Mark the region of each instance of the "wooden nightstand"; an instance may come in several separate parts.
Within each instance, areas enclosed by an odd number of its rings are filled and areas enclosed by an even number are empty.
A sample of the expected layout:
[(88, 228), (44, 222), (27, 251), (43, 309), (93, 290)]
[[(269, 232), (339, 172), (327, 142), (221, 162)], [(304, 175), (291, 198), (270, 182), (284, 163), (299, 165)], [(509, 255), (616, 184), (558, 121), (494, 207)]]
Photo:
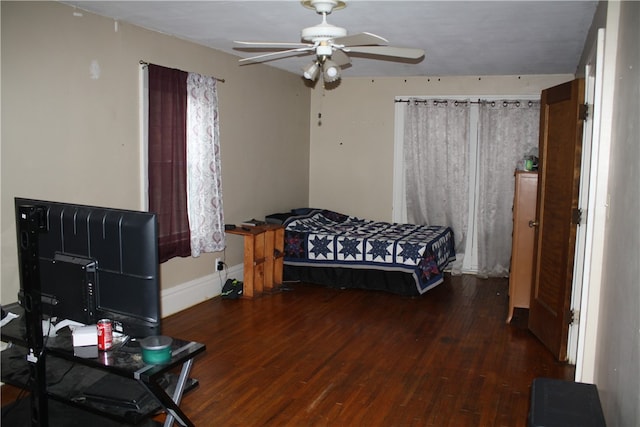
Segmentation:
[(253, 227), (238, 227), (232, 230), (226, 230), (230, 234), (240, 235), (244, 237), (244, 259), (243, 292), (243, 298), (252, 298), (261, 294), (265, 291), (270, 291), (276, 286), (282, 284), (283, 276), (284, 236), (284, 227), (276, 224), (267, 224)]

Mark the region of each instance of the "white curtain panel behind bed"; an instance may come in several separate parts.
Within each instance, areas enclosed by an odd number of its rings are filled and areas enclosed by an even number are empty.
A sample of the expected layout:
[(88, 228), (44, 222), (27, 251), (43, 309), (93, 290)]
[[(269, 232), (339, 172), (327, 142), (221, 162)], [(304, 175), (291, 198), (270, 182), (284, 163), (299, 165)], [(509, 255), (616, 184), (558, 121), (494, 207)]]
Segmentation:
[(467, 103), (410, 100), (406, 105), (404, 139), (404, 150), (406, 204), (407, 218), (409, 223), (450, 226), (454, 231), (456, 253), (464, 252), (467, 233), (468, 207), (468, 149), (469, 107)]
[(479, 106), (478, 159), (478, 211), (477, 216), (478, 274), (484, 276), (508, 277), (510, 264), (513, 220), (512, 211), (514, 192), (514, 171), (517, 164), (527, 152), (538, 147), (539, 124), (539, 113), (540, 105), (538, 101), (523, 100), (503, 102), (483, 102)]
[[(514, 171), (518, 163), (528, 151), (538, 146), (539, 102), (528, 100), (503, 100), (468, 102), (461, 100), (410, 99), (405, 105), (403, 142), (407, 220), (413, 223), (451, 226), (455, 233), (457, 259), (452, 268), (453, 273), (470, 270), (482, 276), (508, 276), (511, 252), (512, 214), (514, 187)], [(463, 267), (463, 258), (471, 260), (470, 264), (465, 262)]]

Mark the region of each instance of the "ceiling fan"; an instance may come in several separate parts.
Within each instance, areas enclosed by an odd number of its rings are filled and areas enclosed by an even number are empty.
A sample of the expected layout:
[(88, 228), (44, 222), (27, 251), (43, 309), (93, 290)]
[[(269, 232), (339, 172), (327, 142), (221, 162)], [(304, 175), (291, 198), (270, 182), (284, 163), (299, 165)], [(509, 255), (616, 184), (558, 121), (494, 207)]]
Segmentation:
[(315, 54), (316, 58), (309, 64), (303, 68), (303, 77), (315, 82), (322, 73), (324, 82), (331, 83), (341, 78), (341, 68), (352, 63), (348, 53), (357, 53), (408, 59), (418, 59), (424, 56), (424, 51), (420, 49), (389, 46), (387, 40), (374, 34), (366, 32), (353, 35), (347, 35), (347, 30), (327, 23), (327, 15), (334, 11), (346, 7), (346, 2), (341, 0), (301, 0), (302, 5), (322, 15), (322, 22), (314, 26), (302, 29), (301, 38), (307, 43), (235, 41), (237, 44), (278, 51), (241, 59), (241, 63), (259, 62), (293, 56)]

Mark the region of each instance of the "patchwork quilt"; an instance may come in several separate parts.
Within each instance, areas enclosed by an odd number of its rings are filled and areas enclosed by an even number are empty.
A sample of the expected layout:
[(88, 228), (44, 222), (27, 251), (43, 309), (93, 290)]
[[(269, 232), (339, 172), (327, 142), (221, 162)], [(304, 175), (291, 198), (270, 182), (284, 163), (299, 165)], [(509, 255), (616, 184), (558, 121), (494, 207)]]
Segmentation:
[(289, 217), (285, 222), (285, 265), (334, 267), (406, 272), (414, 277), (417, 291), (420, 295), (443, 281), (443, 269), (455, 258), (453, 230), (445, 226), (433, 226), (379, 222), (350, 216), (327, 210), (312, 210), (306, 215)]

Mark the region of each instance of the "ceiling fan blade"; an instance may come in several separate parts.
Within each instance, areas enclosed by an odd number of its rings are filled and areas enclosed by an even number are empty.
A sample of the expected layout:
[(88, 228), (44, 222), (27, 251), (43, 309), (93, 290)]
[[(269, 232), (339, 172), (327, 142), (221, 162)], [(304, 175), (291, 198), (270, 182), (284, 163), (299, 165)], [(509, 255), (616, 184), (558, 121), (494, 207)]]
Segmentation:
[(421, 49), (386, 46), (353, 46), (345, 49), (346, 52), (360, 53), (384, 56), (388, 56), (411, 59), (418, 59), (424, 56), (425, 52)]
[(342, 67), (351, 63), (350, 57), (340, 49), (335, 49), (332, 55), (332, 60), (341, 67)]
[(251, 57), (240, 59), (239, 62), (258, 62), (270, 59), (277, 59), (276, 56), (282, 56), (293, 55), (300, 52), (311, 51), (315, 50), (313, 46), (306, 46), (304, 47), (295, 49), (291, 49), (283, 51), (275, 52), (268, 53)]
[(356, 46), (379, 45), (388, 45), (388, 40), (374, 34), (366, 32), (350, 35), (334, 39), (334, 43), (346, 46)]
[(308, 47), (313, 45), (308, 43), (292, 42), (268, 42), (246, 41), (234, 41), (234, 43), (245, 45), (251, 45), (259, 47), (266, 47), (271, 46), (277, 48), (281, 48), (288, 47), (292, 48), (301, 47)]

